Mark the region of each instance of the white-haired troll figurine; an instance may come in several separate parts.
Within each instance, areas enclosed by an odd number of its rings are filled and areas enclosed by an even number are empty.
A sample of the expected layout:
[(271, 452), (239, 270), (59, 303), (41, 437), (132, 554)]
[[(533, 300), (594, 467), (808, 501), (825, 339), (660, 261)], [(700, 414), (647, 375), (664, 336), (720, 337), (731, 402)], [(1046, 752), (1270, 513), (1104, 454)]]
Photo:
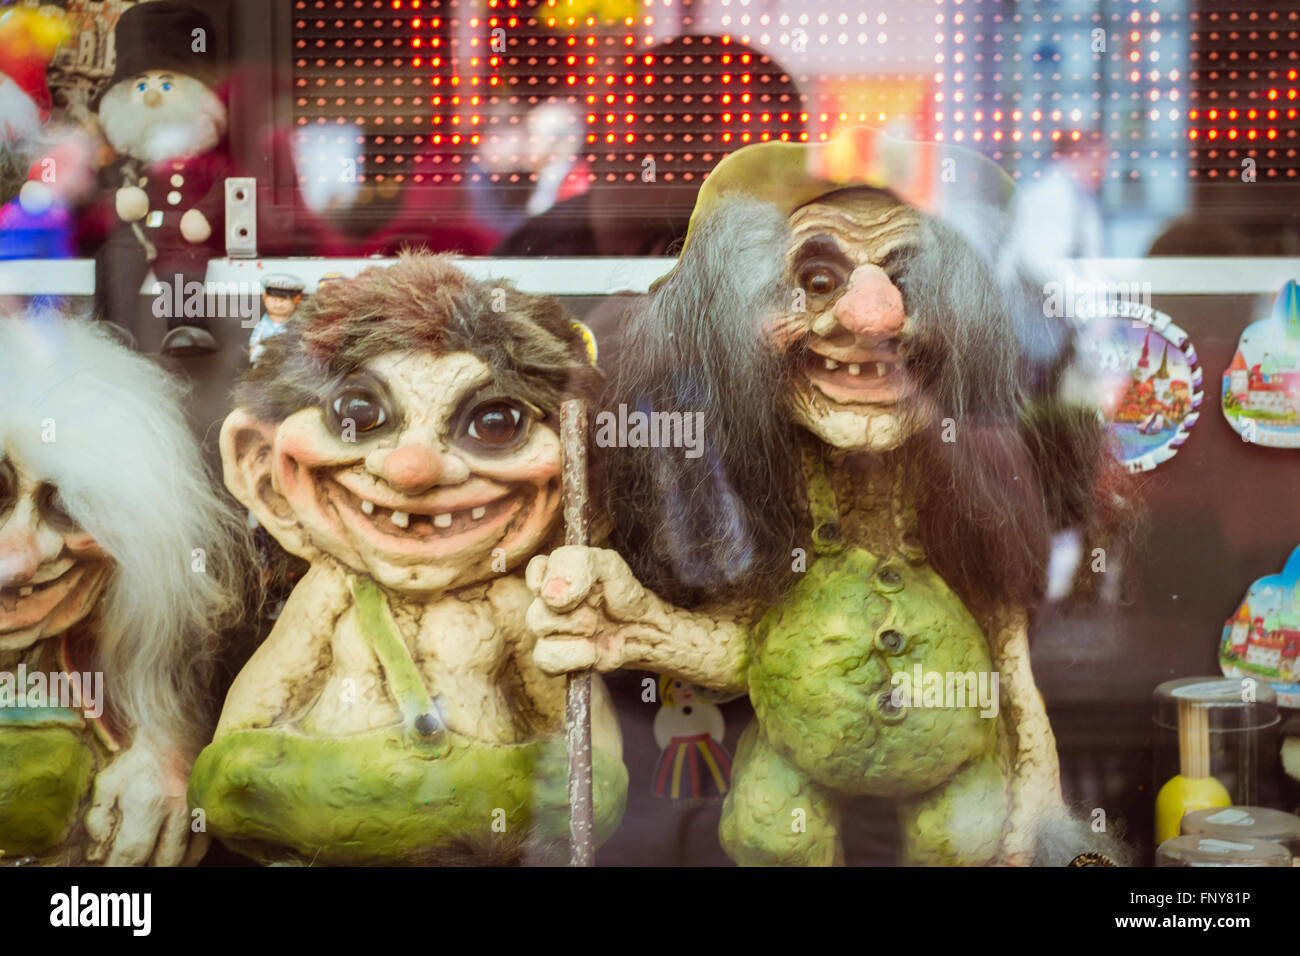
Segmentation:
[[(839, 820), (846, 796), (873, 795), (895, 800), (905, 863), (947, 865), (1070, 861), (1091, 850), (1117, 851), (1065, 811), (1055, 744), (1028, 658), (1028, 612), (1041, 588), (1051, 533), (1066, 525), (1099, 532), (1112, 512), (1127, 513), (1095, 413), (1034, 395), (1018, 343), (1015, 302), (997, 288), (979, 236), (992, 224), (1003, 185), (1001, 171), (973, 154), (893, 141), (860, 128), (823, 147), (771, 142), (742, 149), (721, 162), (702, 188), (680, 262), (631, 318), (595, 428), (596, 457), (617, 550), (562, 548), (528, 567), (538, 664), (549, 672), (627, 667), (670, 673), (703, 687), (748, 691), (757, 717), (739, 743), (720, 827), (723, 846), (738, 863), (834, 864), (844, 859)], [(681, 447), (688, 415), (705, 440)], [(625, 441), (613, 424), (627, 420)]]
[(162, 865), (193, 863), (202, 855), (207, 839), (193, 830), (184, 792), (190, 767), (210, 728), (202, 709), (207, 671), (222, 627), (242, 608), (237, 583), (248, 552), (239, 519), (222, 504), (185, 417), (178, 388), (159, 367), (114, 343), (90, 325), (62, 318), (0, 318), (0, 863)]
[[(235, 849), (266, 862), (327, 864), (505, 862), (564, 853), (568, 831), (564, 680), (543, 674), (533, 663), (533, 638), (523, 621), (532, 597), (522, 576), (525, 563), (561, 536), (561, 399), (593, 394), (601, 380), (588, 358), (583, 331), (554, 299), (473, 280), (443, 257), (416, 254), (327, 286), (300, 310), (241, 382), (221, 439), (226, 485), (288, 551), (311, 563), (268, 635), (230, 689), (213, 742), (195, 764), (190, 786), (191, 805), (205, 810), (210, 832)], [(627, 784), (619, 729), (607, 694), (598, 687), (592, 701), (596, 841), (607, 837), (621, 820)]]

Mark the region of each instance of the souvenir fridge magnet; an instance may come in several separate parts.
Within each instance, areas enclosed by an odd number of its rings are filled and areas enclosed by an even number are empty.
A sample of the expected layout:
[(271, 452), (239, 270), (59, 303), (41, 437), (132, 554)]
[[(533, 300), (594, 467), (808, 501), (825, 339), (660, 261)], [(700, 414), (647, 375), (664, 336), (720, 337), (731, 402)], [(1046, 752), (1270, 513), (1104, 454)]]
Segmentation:
[(1173, 323), (1168, 314), (1143, 305), (1128, 304), (1092, 318), (1083, 334), (1085, 341), (1098, 358), (1103, 379), (1103, 414), (1112, 437), (1114, 454), (1130, 472), (1145, 472), (1172, 458), (1187, 439), (1189, 430), (1198, 421), (1203, 395), (1203, 375), (1195, 350), (1185, 331)]
[(694, 799), (725, 796), (730, 782), (731, 756), (724, 746), (725, 718), (716, 701), (730, 699), (668, 675), (659, 678), (661, 708), (653, 722), (653, 734), (661, 752), (654, 776), (654, 796), (675, 799)]
[(1252, 583), (1240, 607), (1224, 624), (1219, 651), (1220, 666), (1225, 675), (1258, 678), (1272, 683), (1281, 707), (1300, 707), (1300, 546), (1292, 552), (1281, 573), (1264, 577)]
[(1295, 280), (1291, 280), (1279, 291), (1269, 316), (1248, 326), (1240, 337), (1237, 350), (1222, 380), (1222, 406), (1225, 417), (1245, 441), (1272, 447), (1300, 448), (1300, 294)]

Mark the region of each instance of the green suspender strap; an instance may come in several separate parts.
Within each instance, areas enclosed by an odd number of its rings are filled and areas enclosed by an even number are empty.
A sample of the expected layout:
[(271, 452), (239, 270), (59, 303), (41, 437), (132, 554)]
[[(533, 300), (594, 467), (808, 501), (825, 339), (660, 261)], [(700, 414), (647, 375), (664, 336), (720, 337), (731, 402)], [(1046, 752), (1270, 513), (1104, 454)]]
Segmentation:
[(812, 534), (814, 549), (818, 555), (836, 555), (842, 553), (844, 546), (836, 499), (827, 476), (822, 450), (805, 441), (802, 446), (802, 467), (808, 498), (809, 510), (813, 525)]
[(387, 684), (401, 711), (404, 725), (413, 742), (422, 749), (434, 751), (433, 756), (441, 756), (449, 750), (446, 732), (435, 703), (397, 627), (382, 591), (370, 577), (353, 577), (352, 589), (358, 611), (360, 629), (363, 637), (374, 651), (383, 669)]

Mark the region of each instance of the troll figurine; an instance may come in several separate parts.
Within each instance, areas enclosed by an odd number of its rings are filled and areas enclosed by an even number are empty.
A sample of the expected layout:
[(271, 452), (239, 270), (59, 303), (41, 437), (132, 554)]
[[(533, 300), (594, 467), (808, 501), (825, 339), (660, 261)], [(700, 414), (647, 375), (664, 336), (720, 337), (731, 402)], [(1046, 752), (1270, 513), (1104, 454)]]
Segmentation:
[[(616, 550), (565, 547), (533, 560), (527, 575), (538, 596), (528, 616), (539, 636), (536, 659), (547, 672), (628, 667), (669, 673), (704, 687), (749, 693), (757, 717), (740, 739), (719, 832), (725, 851), (744, 865), (842, 863), (841, 812), (846, 796), (869, 795), (894, 799), (907, 864), (956, 865), (1069, 861), (1090, 846), (1090, 832), (1065, 811), (1053, 735), (1030, 669), (1027, 620), (1045, 572), (1049, 536), (1060, 527), (1100, 528), (1119, 481), (1093, 411), (1065, 408), (1048, 394), (1035, 396), (1019, 346), (1019, 294), (998, 288), (989, 260), (1009, 182), (995, 165), (969, 152), (899, 142), (862, 127), (827, 145), (768, 143), (744, 148), (721, 161), (700, 191), (682, 258), (631, 319), (602, 405), (658, 413), (670, 427), (676, 416), (704, 413), (704, 453), (671, 447), (605, 448), (598, 453)], [(954, 702), (933, 691), (959, 686), (967, 699)], [(976, 686), (995, 692), (979, 702)]]
[[(563, 851), (568, 832), (564, 681), (538, 670), (524, 618), (532, 596), (522, 576), (525, 562), (561, 538), (561, 450), (557, 414), (562, 398), (593, 394), (601, 379), (588, 358), (583, 331), (555, 300), (472, 280), (443, 257), (405, 255), (396, 264), (324, 286), (265, 348), (236, 391), (236, 406), (222, 429), (221, 444), (227, 487), (289, 552), (311, 562), (267, 637), (232, 685), (212, 744), (200, 755), (191, 778), (190, 800), (229, 847), (268, 863), (407, 864), (543, 860)], [(592, 694), (596, 839), (607, 837), (621, 818), (627, 785), (620, 734), (605, 690)]]
[(191, 863), (202, 856), (207, 838), (193, 833), (184, 791), (190, 765), (210, 728), (203, 710), (205, 679), (222, 627), (243, 607), (236, 585), (248, 551), (245, 534), (210, 482), (181, 406), (179, 389), (164, 372), (84, 323), (32, 317), (0, 320), (0, 707), (0, 863), (156, 865)]

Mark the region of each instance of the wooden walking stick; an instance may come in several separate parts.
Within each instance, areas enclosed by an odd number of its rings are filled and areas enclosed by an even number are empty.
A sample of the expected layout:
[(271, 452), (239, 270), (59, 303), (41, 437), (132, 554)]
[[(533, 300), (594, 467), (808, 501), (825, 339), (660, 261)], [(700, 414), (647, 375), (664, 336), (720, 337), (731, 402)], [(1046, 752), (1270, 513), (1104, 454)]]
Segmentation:
[[(592, 866), (594, 862), (593, 772), (591, 734), (591, 670), (571, 673), (567, 676), (566, 721), (570, 823), (571, 866)], [(561, 436), (563, 452), (562, 487), (566, 545), (585, 546), (588, 542), (588, 472), (586, 438), (586, 406), (582, 399), (570, 399), (561, 404)]]

